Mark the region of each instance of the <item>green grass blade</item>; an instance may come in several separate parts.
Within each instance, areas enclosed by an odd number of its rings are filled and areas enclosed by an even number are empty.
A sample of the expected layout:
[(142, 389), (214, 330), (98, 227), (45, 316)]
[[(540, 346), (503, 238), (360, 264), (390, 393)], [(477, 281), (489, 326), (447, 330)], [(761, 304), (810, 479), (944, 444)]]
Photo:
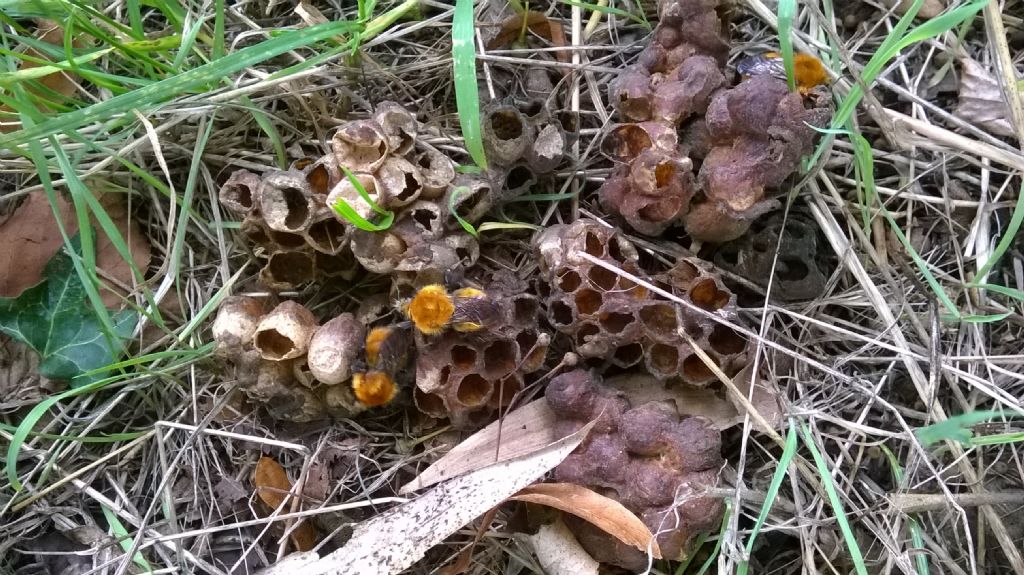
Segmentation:
[(642, 16), (638, 16), (630, 12), (618, 8), (574, 0), (561, 0), (565, 5), (580, 7), (595, 12), (622, 17), (630, 20), (641, 25), (648, 31), (652, 30), (650, 23)]
[(267, 115), (253, 103), (251, 99), (246, 96), (239, 100), (245, 106), (256, 122), (258, 126), (262, 129), (269, 139), (274, 149), (279, 169), (287, 169), (289, 163), (287, 154), (283, 140), (278, 131)]
[(832, 478), (831, 473), (821, 453), (814, 442), (809, 426), (801, 424), (804, 443), (812, 455), (819, 475), (821, 479), (847, 547), (857, 575), (868, 575), (863, 556), (853, 532)]
[(1018, 233), (1024, 220), (1024, 184), (1022, 184), (1011, 218), (1002, 236), (995, 249), (981, 268), (976, 275), (976, 278), (984, 278), (1010, 247), (1017, 238)]
[[(796, 454), (797, 446), (797, 431), (794, 423), (790, 420), (790, 428), (786, 438), (781, 456), (777, 467), (767, 491), (765, 500), (745, 547), (747, 555), (751, 553), (756, 539), (760, 532), (777, 497), (783, 481), (787, 475), (790, 463)], [(743, 561), (738, 564), (736, 571), (737, 575), (746, 575), (749, 569), (749, 562)]]
[(212, 59), (216, 60), (222, 57), (226, 54), (225, 25), (225, 0), (214, 0), (214, 42), (212, 50)]
[[(917, 575), (930, 575), (930, 571), (927, 554), (924, 551), (925, 547), (920, 525), (916, 518), (916, 514), (910, 514), (908, 518), (908, 525), (911, 535), (911, 539), (914, 546), (918, 551), (914, 554), (917, 566)], [(878, 445), (889, 462), (895, 483), (898, 487), (903, 481), (903, 471), (898, 458), (885, 444)]]
[[(106, 520), (110, 526), (112, 532), (122, 548), (125, 552), (129, 552), (132, 548), (132, 539), (127, 530), (113, 511), (109, 509), (106, 505), (101, 505), (102, 511)], [(152, 567), (140, 552), (136, 551), (132, 559), (136, 564), (146, 572), (150, 573), (154, 570)]]
[(483, 169), (488, 168), (481, 135), (480, 106), (476, 71), (473, 0), (456, 0), (452, 29), (452, 48), (454, 80), (457, 106), (461, 129), (466, 148), (475, 163)]
[(0, 147), (14, 147), (80, 128), (102, 119), (128, 113), (135, 108), (149, 110), (154, 106), (196, 88), (219, 81), (224, 77), (289, 51), (318, 42), (352, 29), (353, 24), (349, 22), (333, 22), (286, 32), (277, 37), (254, 46), (247, 47), (225, 57), (174, 76), (92, 105), (57, 116), (10, 134), (0, 136)]
[(98, 390), (110, 383), (111, 379), (107, 378), (76, 388), (71, 389), (43, 400), (32, 408), (24, 417), (13, 435), (6, 454), (5, 471), (12, 488), (16, 491), (21, 491), (23, 486), (17, 475), (17, 465), (18, 455), (22, 445), (32, 430), (49, 409), (61, 401), (81, 394)]
[(779, 42), (780, 46), (780, 52), (782, 56), (788, 85), (791, 92), (796, 90), (796, 82), (794, 60), (794, 54), (792, 38), (793, 30), (793, 24), (796, 14), (796, 0), (779, 0), (777, 12)]
[(972, 284), (970, 287), (992, 291), (1012, 298), (1024, 302), (1024, 291), (994, 284)]
[[(870, 87), (887, 64), (903, 50), (912, 45), (942, 34), (955, 28), (974, 17), (988, 4), (990, 0), (974, 0), (929, 20), (907, 32), (924, 0), (916, 0), (913, 5), (899, 20), (887, 37), (862, 70), (861, 79), (865, 85)], [(832, 127), (839, 128), (845, 126), (864, 97), (863, 87), (858, 84), (853, 86), (833, 117)], [(818, 147), (810, 163), (816, 164), (830, 143), (824, 140)]]
[(201, 121), (200, 126), (199, 140), (195, 145), (190, 169), (182, 199), (182, 204), (176, 225), (174, 240), (169, 257), (170, 273), (177, 278), (183, 253), (192, 202), (198, 182), (199, 168), (202, 164), (202, 154), (209, 140), (214, 124), (215, 116), (207, 121)]
[(974, 434), (972, 426), (1000, 417), (1004, 417), (1004, 413), (997, 411), (985, 410), (964, 413), (933, 424), (915, 429), (914, 434), (924, 447), (929, 447), (934, 444), (944, 441), (956, 441), (965, 446), (969, 446)]
[(333, 206), (334, 210), (353, 225), (362, 230), (374, 232), (386, 230), (392, 225), (395, 215), (393, 211), (387, 210), (378, 205), (369, 195), (361, 183), (347, 167), (341, 166), (349, 181), (360, 196), (371, 208), (376, 213), (383, 216), (383, 220), (376, 224), (369, 221), (356, 212), (343, 198), (338, 198), (338, 202)]
[(455, 204), (459, 196), (470, 191), (466, 186), (459, 186), (454, 188), (453, 188), (448, 200), (448, 209), (450, 213), (457, 221), (463, 229), (473, 237), (478, 237), (478, 232), (473, 225), (460, 216), (457, 212)]
[(703, 575), (708, 572), (720, 554), (722, 543), (725, 538), (725, 534), (728, 527), (733, 508), (733, 504), (731, 500), (725, 500), (726, 508), (716, 543), (710, 555), (705, 561), (696, 575)]
[(338, 197), (338, 200), (332, 207), (335, 211), (353, 225), (364, 231), (377, 232), (386, 230), (392, 225), (394, 218), (394, 214), (390, 213), (378, 224), (373, 223), (359, 215), (344, 199)]
[(969, 445), (976, 446), (988, 446), (1014, 444), (1021, 443), (1024, 439), (1024, 432), (1009, 433), (986, 435), (972, 438)]

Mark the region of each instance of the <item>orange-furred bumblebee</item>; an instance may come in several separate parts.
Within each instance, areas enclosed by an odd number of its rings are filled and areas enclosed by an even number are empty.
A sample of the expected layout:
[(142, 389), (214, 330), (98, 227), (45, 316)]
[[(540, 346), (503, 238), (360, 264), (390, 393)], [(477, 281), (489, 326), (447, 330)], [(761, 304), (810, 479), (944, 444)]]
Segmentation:
[[(795, 53), (794, 58), (794, 74), (796, 86), (802, 94), (806, 94), (819, 85), (827, 84), (829, 80), (828, 72), (823, 63), (815, 57), (804, 53)], [(765, 53), (749, 56), (740, 60), (735, 67), (740, 76), (747, 77), (762, 75), (769, 75), (783, 80), (787, 78), (782, 55), (776, 52), (765, 52)]]
[(432, 284), (420, 288), (413, 297), (401, 305), (401, 311), (419, 332), (425, 335), (437, 335), (449, 328), (461, 332), (474, 332), (499, 324), (502, 319), (502, 309), (499, 303), (482, 290), (475, 288), (461, 288), (450, 292), (441, 284)]
[(376, 407), (389, 403), (397, 396), (399, 388), (398, 377), (408, 364), (412, 347), (411, 332), (407, 325), (373, 327), (366, 336), (364, 346), (363, 361), (354, 369), (351, 382), (353, 394), (359, 402), (369, 407)]
[(399, 389), (399, 379), (410, 361), (414, 345), (413, 330), (427, 336), (439, 335), (449, 329), (465, 333), (475, 332), (501, 324), (503, 307), (483, 290), (469, 287), (450, 291), (441, 284), (430, 284), (419, 289), (412, 297), (397, 306), (407, 320), (393, 325), (374, 327), (367, 333), (363, 348), (363, 356), (354, 368), (351, 383), (353, 394), (358, 401), (368, 407), (377, 407), (389, 403), (397, 397)]

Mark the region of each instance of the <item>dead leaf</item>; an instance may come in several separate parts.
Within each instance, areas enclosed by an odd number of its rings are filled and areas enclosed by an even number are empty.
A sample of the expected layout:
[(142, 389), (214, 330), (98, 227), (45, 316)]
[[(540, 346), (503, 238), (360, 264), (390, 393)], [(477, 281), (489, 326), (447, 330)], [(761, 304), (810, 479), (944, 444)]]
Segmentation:
[[(101, 291), (103, 302), (109, 308), (121, 307), (121, 298), (131, 293), (119, 287), (123, 286), (131, 290), (136, 286), (135, 278), (130, 263), (124, 259), (111, 240), (97, 225), (93, 224), (97, 234), (96, 251), (96, 261), (97, 269), (102, 271), (102, 275), (111, 289)], [(131, 216), (123, 195), (107, 193), (100, 196), (99, 201), (115, 225), (127, 245), (136, 267), (141, 273), (145, 273), (151, 261), (151, 246), (140, 225)]]
[[(400, 489), (399, 493), (404, 495), (445, 480), (507, 460), (534, 452), (556, 440), (554, 429), (555, 417), (544, 398), (540, 398), (507, 414), (500, 420), (492, 423), (460, 443), (431, 465), (418, 476)], [(500, 434), (500, 449), (497, 447)]]
[[(541, 477), (556, 466), (580, 444), (593, 426), (593, 422), (574, 433), (528, 455), (508, 460), (462, 476), (442, 484), (415, 499), (384, 512), (358, 525), (346, 545), (315, 562), (302, 564), (302, 575), (316, 575), (326, 573), (344, 573), (348, 575), (388, 575), (400, 573), (420, 560), (427, 551), (476, 518)], [(294, 565), (281, 569), (274, 567), (265, 571), (263, 575), (291, 575), (295, 570)]]
[[(254, 472), (253, 482), (257, 496), (272, 510), (290, 511), (283, 507), (290, 494), (292, 484), (283, 468), (272, 457), (262, 456), (258, 462)], [(316, 546), (318, 536), (315, 529), (309, 521), (302, 521), (291, 533), (291, 539), (297, 550), (302, 551), (308, 551)]]
[[(751, 404), (764, 419), (773, 429), (777, 429), (782, 425), (783, 411), (779, 401), (779, 390), (772, 379), (761, 377), (754, 372), (752, 364), (745, 367), (732, 378), (738, 390), (748, 398)], [(740, 423), (743, 419), (743, 408), (741, 403), (729, 393), (729, 397), (738, 413), (736, 424)], [(757, 422), (752, 419), (752, 423), (757, 430), (765, 432)]]
[(509, 498), (513, 500), (544, 505), (555, 508), (583, 519), (623, 542), (645, 552), (650, 548), (653, 556), (658, 559), (662, 558), (659, 546), (653, 535), (644, 523), (633, 513), (618, 502), (580, 485), (565, 483), (542, 483), (528, 487)]
[(548, 575), (597, 575), (600, 564), (585, 551), (565, 524), (560, 519), (553, 523), (541, 526), (537, 534), (528, 537), (541, 566)]
[[(916, 18), (925, 19), (929, 19), (934, 18), (943, 12), (946, 7), (945, 0), (924, 0)], [(905, 14), (914, 3), (914, 0), (883, 0), (883, 4), (889, 8), (895, 8), (895, 12), (901, 15)]]
[[(39, 77), (36, 81), (49, 90), (67, 96), (73, 94), (77, 87), (75, 82), (79, 79), (76, 75), (63, 72), (58, 72)], [(57, 23), (52, 21), (40, 19), (37, 23), (36, 39), (57, 46), (63, 46), (64, 40), (64, 29)], [(0, 133), (12, 132), (21, 129), (21, 123), (17, 119), (17, 113), (7, 105), (0, 104)], [(20, 61), (19, 70), (23, 70), (38, 67), (38, 63), (26, 61)], [(45, 56), (31, 48), (25, 51), (26, 56), (47, 60)], [(76, 47), (81, 47), (81, 42), (77, 38), (71, 42)]]
[[(0, 252), (0, 297), (16, 297), (26, 289), (40, 283), (45, 266), (64, 244), (50, 204), (45, 192), (34, 192), (0, 225), (0, 244), (8, 247)], [(92, 223), (96, 236), (96, 266), (105, 285), (111, 289), (101, 289), (101, 297), (106, 306), (113, 309), (121, 307), (122, 297), (128, 293), (122, 286), (130, 289), (136, 284), (131, 265), (123, 259), (111, 240), (97, 224)], [(131, 218), (122, 194), (102, 194), (99, 201), (127, 244), (137, 268), (144, 273), (151, 261), (151, 247), (139, 224)], [(58, 193), (57, 202), (62, 222), (70, 236), (78, 232), (73, 206)]]
[(999, 80), (981, 64), (970, 58), (960, 59), (961, 69), (958, 103), (955, 115), (995, 135), (1013, 138), (1016, 134), (1010, 118), (1010, 110), (1004, 98)]
[(675, 385), (668, 387), (662, 382), (647, 374), (626, 374), (609, 378), (606, 382), (610, 387), (620, 390), (629, 398), (631, 405), (635, 406), (654, 401), (671, 401), (675, 406), (679, 414), (685, 416), (702, 416), (712, 421), (715, 428), (720, 430), (727, 429), (737, 424), (739, 415), (735, 406), (728, 400), (718, 395), (712, 387), (696, 387), (684, 385)]
[(469, 546), (460, 552), (456, 560), (453, 564), (447, 566), (440, 571), (438, 575), (461, 575), (468, 570), (472, 562), (473, 552), (483, 535), (487, 532), (497, 513), (499, 508), (495, 507), (485, 513), (481, 520), (473, 541)]
[[(566, 46), (564, 31), (560, 22), (549, 18), (543, 12), (530, 11), (520, 14), (515, 14), (506, 18), (502, 21), (498, 34), (485, 45), (488, 50), (500, 49), (510, 44), (518, 39), (524, 28), (524, 16), (526, 20), (525, 25), (528, 30), (547, 40), (551, 41), (554, 46), (561, 48)], [(569, 55), (564, 51), (559, 50), (554, 53), (556, 59), (564, 63), (569, 63)]]
[[(0, 244), (6, 247), (0, 251), (0, 297), (10, 298), (17, 297), (26, 289), (42, 282), (44, 267), (63, 245), (63, 240), (55, 221), (53, 211), (45, 193), (38, 192), (29, 195), (0, 227)], [(58, 195), (58, 206), (64, 227), (77, 229), (73, 208), (62, 196)]]
[(40, 377), (38, 373), (39, 355), (27, 345), (0, 332), (0, 407), (6, 411), (19, 406), (36, 403), (43, 398), (60, 389), (56, 382)]

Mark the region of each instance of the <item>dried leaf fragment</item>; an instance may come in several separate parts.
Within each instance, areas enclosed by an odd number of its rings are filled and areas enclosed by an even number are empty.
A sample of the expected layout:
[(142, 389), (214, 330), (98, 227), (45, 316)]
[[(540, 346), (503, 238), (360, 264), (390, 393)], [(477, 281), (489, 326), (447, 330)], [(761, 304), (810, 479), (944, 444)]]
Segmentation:
[(620, 503), (583, 486), (569, 483), (542, 483), (527, 487), (509, 499), (549, 506), (582, 518), (625, 543), (633, 546), (642, 551), (650, 550), (653, 556), (658, 559), (662, 558), (661, 551), (652, 533), (642, 521)]
[[(43, 270), (64, 244), (52, 208), (44, 191), (29, 194), (25, 201), (0, 227), (0, 245), (5, 246), (0, 252), (0, 297), (16, 297), (29, 287), (39, 284), (43, 279)], [(132, 287), (135, 281), (132, 265), (122, 257), (109, 237), (94, 222), (96, 267), (107, 281), (100, 293), (105, 306), (112, 309), (118, 308), (125, 293), (119, 286)], [(140, 227), (131, 217), (121, 194), (105, 194), (99, 197), (100, 203), (127, 244), (136, 268), (145, 273), (151, 258), (151, 247)], [(78, 230), (73, 207), (58, 193), (57, 204), (62, 224), (69, 236), (74, 236)]]
[(558, 520), (554, 523), (541, 526), (538, 533), (529, 537), (542, 568), (550, 575), (597, 575), (600, 564), (587, 553), (562, 521)]
[[(924, 0), (916, 16), (922, 19), (929, 19), (934, 18), (943, 12), (946, 7), (946, 0)], [(889, 8), (894, 8), (896, 12), (901, 15), (905, 14), (914, 3), (914, 0), (883, 0), (883, 4)]]
[[(282, 466), (271, 457), (263, 456), (258, 462), (254, 472), (253, 481), (256, 493), (262, 502), (272, 509), (277, 510), (285, 504), (291, 490), (292, 484)], [(300, 551), (308, 551), (316, 545), (318, 536), (315, 529), (311, 523), (303, 521), (291, 532), (291, 539), (296, 548)], [(280, 510), (287, 513), (286, 509)]]
[[(303, 575), (315, 575), (325, 573), (343, 573), (351, 575), (373, 575), (396, 574), (413, 565), (431, 548), (474, 519), (544, 475), (577, 448), (593, 427), (592, 422), (572, 434), (533, 453), (484, 468), (442, 484), (417, 498), (380, 514), (356, 527), (350, 540), (345, 546), (315, 562), (303, 565)], [(294, 573), (292, 569), (270, 568), (263, 575), (282, 575)]]
[(460, 443), (398, 491), (403, 495), (448, 479), (497, 463), (533, 452), (555, 441), (555, 416), (545, 400), (538, 399), (505, 415), (501, 420), (493, 422)]
[[(506, 18), (502, 21), (499, 33), (487, 43), (487, 49), (491, 50), (503, 48), (517, 39), (523, 31), (525, 17), (525, 28), (531, 32), (550, 41), (558, 47), (565, 47), (566, 45), (563, 29), (560, 22), (548, 18), (543, 12), (529, 11), (522, 14), (515, 14)], [(569, 58), (565, 51), (556, 51), (555, 56), (559, 61), (568, 63)]]
[(970, 58), (961, 58), (961, 72), (957, 107), (955, 115), (996, 135), (1013, 138), (1016, 134), (1010, 116), (1010, 110), (1005, 101), (999, 81), (993, 74), (978, 62)]

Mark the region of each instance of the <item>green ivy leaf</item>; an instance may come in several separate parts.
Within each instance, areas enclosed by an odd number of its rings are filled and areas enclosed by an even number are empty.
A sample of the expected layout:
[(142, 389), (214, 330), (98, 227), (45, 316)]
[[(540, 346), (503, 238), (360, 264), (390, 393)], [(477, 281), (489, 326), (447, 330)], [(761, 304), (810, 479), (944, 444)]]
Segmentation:
[[(115, 362), (123, 351), (123, 342), (132, 335), (138, 315), (130, 309), (112, 316), (115, 333), (105, 335), (102, 323), (86, 300), (86, 293), (76, 272), (71, 257), (65, 248), (56, 254), (46, 266), (43, 281), (15, 298), (0, 298), (0, 330), (32, 347), (41, 357), (39, 372), (47, 378), (69, 381), (73, 388), (104, 378), (106, 372), (95, 372)], [(71, 242), (76, 252), (80, 249), (77, 235)]]

